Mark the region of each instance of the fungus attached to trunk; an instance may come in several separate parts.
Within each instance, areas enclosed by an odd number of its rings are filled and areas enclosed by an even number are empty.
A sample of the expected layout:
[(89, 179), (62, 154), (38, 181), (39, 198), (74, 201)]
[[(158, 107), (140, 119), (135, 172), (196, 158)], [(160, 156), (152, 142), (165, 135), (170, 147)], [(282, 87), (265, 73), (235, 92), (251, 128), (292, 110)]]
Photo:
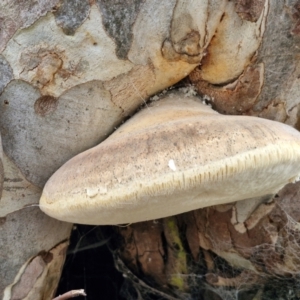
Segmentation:
[(173, 92), (160, 101), (153, 103), (138, 113), (123, 125), (101, 144), (74, 157), (65, 164), (50, 178), (45, 187), (40, 202), (41, 209), (49, 215), (63, 221), (87, 224), (115, 224), (130, 223), (166, 217), (204, 207), (247, 199), (275, 193), (288, 183), (296, 181), (300, 173), (300, 132), (284, 124), (254, 117), (221, 115), (202, 103), (195, 97), (187, 97), (179, 92)]

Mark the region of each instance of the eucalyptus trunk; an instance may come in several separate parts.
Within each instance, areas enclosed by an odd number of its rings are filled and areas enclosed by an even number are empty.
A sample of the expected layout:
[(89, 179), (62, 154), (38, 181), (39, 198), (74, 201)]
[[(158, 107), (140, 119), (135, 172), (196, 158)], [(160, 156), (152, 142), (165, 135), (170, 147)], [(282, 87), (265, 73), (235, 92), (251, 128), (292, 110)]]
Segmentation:
[[(23, 299), (50, 299), (54, 297), (64, 259), (72, 225), (52, 219), (41, 212), (38, 203), (44, 184), (53, 173), (71, 157), (100, 143), (152, 96), (173, 85), (188, 76), (184, 84), (191, 83), (201, 97), (220, 113), (257, 116), (283, 122), (299, 130), (300, 75), (299, 55), (300, 39), (300, 1), (242, 0), (207, 0), (203, 1), (167, 0), (128, 0), (124, 1), (84, 0), (17, 1), (3, 1), (0, 5), (0, 127), (2, 142), (0, 157), (0, 295), (4, 300)], [(243, 201), (222, 206), (207, 208), (163, 219), (114, 228), (114, 250), (117, 267), (126, 273), (135, 288), (132, 297), (151, 297), (151, 293), (167, 298), (190, 299), (273, 299), (288, 295), (292, 300), (300, 296), (296, 284), (300, 268), (298, 254), (300, 209), (298, 202), (300, 189), (298, 183), (287, 186), (271, 199), (256, 199), (250, 207)], [(276, 280), (278, 294), (270, 294), (270, 289)]]

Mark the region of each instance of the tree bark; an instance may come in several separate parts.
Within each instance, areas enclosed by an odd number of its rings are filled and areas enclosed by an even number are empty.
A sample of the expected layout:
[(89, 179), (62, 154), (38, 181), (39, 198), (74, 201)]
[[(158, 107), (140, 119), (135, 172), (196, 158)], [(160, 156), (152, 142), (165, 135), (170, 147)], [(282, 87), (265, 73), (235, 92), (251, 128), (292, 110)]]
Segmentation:
[[(257, 116), (283, 122), (299, 129), (299, 25), (300, 7), (298, 1), (242, 0), (224, 0), (188, 1), (128, 0), (124, 1), (80, 0), (5, 1), (0, 6), (0, 125), (3, 150), (0, 154), (0, 253), (0, 296), (4, 299), (53, 299), (65, 256), (71, 225), (51, 219), (40, 212), (38, 202), (43, 186), (54, 171), (70, 158), (102, 141), (151, 96), (171, 86), (190, 74), (189, 79), (202, 97), (221, 113)], [(134, 224), (124, 228), (117, 228), (117, 256), (116, 261), (132, 278), (138, 276), (140, 285), (135, 285), (137, 293), (156, 294), (176, 298), (199, 297), (200, 293), (204, 299), (218, 299), (233, 296), (236, 291), (245, 294), (244, 298), (267, 299), (268, 287), (275, 277), (285, 283), (297, 276), (299, 268), (297, 255), (299, 214), (297, 204), (299, 184), (286, 186), (275, 199), (258, 199), (254, 207), (247, 207), (241, 202), (221, 207), (212, 207), (156, 221)]]
[(3, 171), (1, 153), (0, 174), (0, 184), (2, 195), (0, 203), (1, 230), (0, 245), (0, 296), (4, 299), (52, 299), (58, 281), (71, 228), (71, 224), (59, 222), (49, 218), (40, 212), (38, 202), (43, 186), (52, 173), (71, 157), (97, 144), (107, 137), (120, 123), (137, 109), (151, 95), (175, 83), (187, 75), (201, 61), (202, 51), (196, 49), (191, 58), (181, 50), (177, 52), (169, 45), (162, 51), (164, 40), (170, 40), (169, 27), (176, 2), (144, 1), (112, 1), (109, 5), (104, 1), (70, 1), (66, 0), (38, 1), (27, 0), (21, 3), (17, 1), (8, 1), (0, 4), (0, 126), (3, 143)]
[[(128, 277), (136, 292), (131, 294), (132, 300), (141, 293), (145, 299), (155, 295), (168, 299), (198, 299), (199, 295), (204, 299), (285, 299), (288, 295), (293, 299), (299, 298), (298, 277), (300, 268), (298, 255), (299, 249), (299, 183), (286, 186), (273, 199), (256, 199), (253, 206), (248, 206), (247, 201), (242, 201), (228, 205), (206, 208), (165, 219), (134, 224), (116, 229), (116, 256), (120, 257), (126, 266), (119, 261), (118, 266)], [(226, 14), (208, 48), (206, 55), (201, 62), (189, 76), (190, 82), (194, 84), (199, 94), (219, 112), (225, 114), (235, 114), (257, 116), (285, 123), (299, 129), (299, 94), (300, 90), (298, 50), (299, 44), (299, 2), (290, 0), (288, 4), (274, 2), (269, 3), (265, 32), (259, 47), (241, 72), (235, 77), (233, 70), (228, 72), (234, 76), (221, 78), (222, 73), (227, 75), (227, 52), (223, 61), (217, 61), (213, 55), (217, 52), (223, 52), (222, 37), (218, 37), (226, 24)], [(241, 22), (248, 21), (253, 22), (258, 19), (263, 8), (264, 1), (235, 1), (235, 8)], [(239, 51), (236, 46), (233, 56)], [(144, 284), (137, 280), (135, 276), (142, 280)], [(156, 291), (148, 286), (155, 287)]]

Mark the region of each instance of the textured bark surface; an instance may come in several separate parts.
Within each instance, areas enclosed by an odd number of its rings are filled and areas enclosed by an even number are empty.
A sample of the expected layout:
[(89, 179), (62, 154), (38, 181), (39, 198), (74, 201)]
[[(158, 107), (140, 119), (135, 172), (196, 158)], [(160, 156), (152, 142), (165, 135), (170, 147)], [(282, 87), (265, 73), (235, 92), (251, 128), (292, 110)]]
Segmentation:
[[(128, 276), (136, 291), (142, 294), (145, 300), (155, 296), (167, 299), (198, 299), (200, 294), (205, 299), (280, 299), (298, 299), (300, 294), (298, 287), (299, 266), (299, 184), (289, 184), (274, 197), (254, 199), (250, 206), (248, 201), (242, 201), (228, 205), (207, 208), (180, 215), (168, 220), (164, 219), (143, 223), (131, 224), (126, 227), (117, 228), (117, 254), (126, 265), (119, 262), (118, 267)], [(214, 49), (214, 43), (218, 44), (218, 33), (208, 47), (206, 56), (189, 77), (199, 93), (218, 111), (225, 114), (234, 114), (253, 115), (283, 122), (299, 129), (299, 93), (300, 89), (298, 56), (299, 36), (297, 32), (299, 16), (299, 1), (292, 1), (281, 3), (270, 1), (264, 34), (258, 49), (245, 65), (242, 71), (234, 77), (223, 78), (217, 82), (207, 76), (209, 67), (218, 72), (220, 67), (223, 71), (224, 65), (213, 60), (210, 64), (210, 56)], [(264, 7), (265, 1), (235, 1), (235, 9), (242, 20), (256, 23)], [(165, 227), (168, 222), (173, 223), (173, 238), (170, 239), (170, 227)], [(236, 55), (240, 49), (236, 48), (231, 55)], [(148, 287), (157, 287), (157, 292)], [(138, 281), (135, 275), (144, 282)], [(132, 300), (136, 296), (133, 291)], [(219, 45), (217, 49), (224, 49)]]
[[(109, 6), (105, 1), (27, 1), (22, 3), (15, 1), (3, 1), (0, 6), (0, 50), (0, 127), (4, 151), (2, 172), (2, 153), (0, 168), (0, 183), (4, 180), (3, 193), (0, 203), (1, 229), (1, 256), (3, 263), (0, 276), (0, 295), (5, 295), (3, 299), (27, 299), (32, 291), (42, 286), (47, 278), (27, 271), (28, 261), (37, 262), (42, 251), (47, 253), (68, 239), (71, 225), (49, 220), (36, 210), (42, 187), (51, 174), (72, 156), (101, 142), (127, 117), (131, 114), (151, 95), (175, 83), (184, 77), (199, 63), (219, 21), (219, 16), (211, 18), (211, 28), (206, 29), (205, 9), (218, 10), (213, 3), (194, 4), (189, 7), (181, 5), (174, 0), (165, 2), (151, 1), (111, 2)], [(59, 269), (62, 262), (61, 256), (53, 256), (57, 261), (55, 273), (51, 267), (47, 276), (55, 276), (51, 291), (44, 291), (42, 298), (49, 299), (59, 277)], [(192, 21), (180, 31), (179, 36), (174, 36), (170, 27), (178, 28), (182, 14)], [(18, 231), (17, 245), (10, 238), (14, 229)], [(201, 45), (198, 45), (200, 34), (189, 35), (191, 30), (201, 31)], [(24, 283), (22, 275), (24, 271), (30, 282)], [(197, 24), (199, 16), (205, 16), (204, 20)], [(29, 224), (41, 230), (34, 231)], [(19, 287), (11, 289), (15, 283)], [(164, 48), (165, 39), (168, 46)], [(46, 244), (40, 241), (48, 240)]]
[[(299, 296), (298, 281), (300, 265), (299, 249), (300, 239), (299, 222), (300, 218), (299, 209), (299, 184), (290, 184), (280, 191), (276, 197), (260, 204), (250, 213), (245, 201), (201, 209), (173, 217), (146, 222), (133, 224), (123, 227), (116, 228), (117, 255), (124, 261), (127, 267), (119, 262), (119, 269), (129, 277), (136, 290), (143, 294), (144, 299), (152, 299), (151, 296), (165, 294), (163, 298), (168, 299), (168, 295), (177, 299), (196, 299), (200, 295), (205, 299), (277, 299), (287, 294), (291, 295), (289, 299), (295, 299)], [(136, 294), (132, 292), (128, 299), (134, 299)], [(142, 280), (143, 284), (136, 280), (135, 276)], [(278, 289), (272, 290), (275, 282)], [(157, 289), (146, 288), (145, 284)], [(245, 212), (249, 214), (246, 219)]]
[[(102, 141), (152, 95), (178, 82), (192, 71), (190, 80), (209, 103), (221, 113), (254, 115), (284, 122), (299, 129), (299, 101), (300, 97), (299, 78), (299, 1), (242, 0), (168, 1), (151, 0), (101, 1), (58, 0), (20, 1), (1, 1), (0, 8), (0, 128), (4, 155), (0, 149), (0, 253), (0, 298), (7, 300), (18, 299), (51, 299), (58, 281), (71, 225), (51, 219), (42, 214), (37, 207), (42, 188), (49, 177), (68, 159)], [(207, 299), (234, 299), (233, 292), (223, 287), (243, 287), (247, 282), (253, 297), (268, 293), (266, 289), (252, 289), (258, 281), (268, 286), (269, 278), (289, 276), (291, 280), (298, 274), (299, 264), (297, 256), (298, 246), (298, 185), (291, 185), (280, 192), (279, 197), (271, 200), (257, 199), (254, 206), (239, 204), (207, 209), (164, 220), (133, 225), (118, 231), (124, 238), (118, 253), (130, 269), (130, 273), (146, 291), (148, 283), (161, 290), (165, 298), (179, 298), (196, 297), (200, 293)], [(137, 280), (135, 276), (142, 278), (147, 284)]]
[(60, 222), (45, 215), (41, 212), (37, 204), (41, 193), (41, 189), (33, 185), (26, 180), (15, 165), (4, 154), (3, 158), (4, 176), (4, 182), (2, 196), (0, 203), (0, 263), (1, 267), (0, 278), (0, 295), (1, 299), (49, 299), (54, 295), (64, 261), (66, 251), (68, 244), (67, 240), (70, 234), (71, 224)]
[[(299, 49), (300, 38), (296, 28), (299, 21), (299, 1), (293, 0), (285, 2), (270, 1), (268, 11), (263, 38), (257, 52), (251, 58), (246, 68), (230, 81), (224, 81), (220, 82), (216, 86), (213, 81), (208, 80), (202, 75), (203, 71), (202, 65), (198, 67), (190, 75), (191, 81), (196, 85), (199, 92), (210, 97), (215, 109), (222, 113), (229, 114), (243, 114), (254, 115), (286, 123), (298, 128), (299, 90)], [(256, 11), (263, 11), (262, 1), (236, 1), (235, 8), (241, 16), (243, 20), (249, 18), (253, 22), (251, 15)], [(237, 47), (235, 53), (239, 51)]]

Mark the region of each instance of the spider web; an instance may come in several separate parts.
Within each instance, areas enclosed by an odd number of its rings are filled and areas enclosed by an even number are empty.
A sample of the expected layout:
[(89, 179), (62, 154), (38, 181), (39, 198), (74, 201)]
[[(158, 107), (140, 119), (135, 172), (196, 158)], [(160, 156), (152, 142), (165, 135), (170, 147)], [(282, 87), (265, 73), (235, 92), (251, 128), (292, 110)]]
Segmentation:
[[(158, 284), (152, 279), (156, 276), (150, 276), (144, 272), (143, 260), (138, 257), (127, 258), (127, 266), (124, 262), (127, 243), (131, 240), (124, 238), (125, 245), (123, 249), (114, 251), (115, 264), (125, 278), (121, 294), (125, 299), (143, 299), (147, 300), (158, 299), (243, 300), (271, 300), (275, 299), (290, 300), (300, 299), (300, 227), (299, 223), (300, 211), (297, 204), (299, 197), (298, 192), (300, 184), (290, 184), (267, 204), (263, 203), (260, 205), (273, 205), (271, 210), (262, 216), (253, 232), (258, 235), (261, 230), (261, 235), (253, 246), (242, 246), (242, 241), (240, 244), (233, 242), (239, 238), (231, 237), (231, 242), (224, 241), (223, 237), (213, 230), (207, 230), (206, 234), (211, 243), (210, 249), (205, 249), (199, 246), (199, 252), (196, 260), (191, 250), (186, 232), (179, 230), (180, 237), (186, 256), (187, 271), (180, 273), (167, 273), (167, 277), (178, 276), (185, 284), (184, 288), (172, 285), (169, 280), (165, 286)], [(176, 245), (170, 245), (170, 238), (167, 242), (166, 255), (176, 255)], [(133, 224), (127, 230), (132, 230), (138, 240), (140, 229)], [(188, 227), (182, 225), (182, 218), (176, 216), (179, 229)], [(235, 252), (234, 259), (224, 254)], [(123, 237), (125, 229), (121, 227), (119, 231)], [(251, 230), (248, 231), (249, 238), (252, 242)], [(191, 218), (191, 215), (184, 214), (183, 218)], [(167, 270), (168, 258), (164, 262)], [(205, 225), (210, 226), (208, 217)], [(131, 262), (137, 260), (136, 266)], [(164, 222), (158, 219), (157, 223)], [(137, 248), (140, 242), (136, 242)], [(259, 243), (259, 239), (263, 241)]]

